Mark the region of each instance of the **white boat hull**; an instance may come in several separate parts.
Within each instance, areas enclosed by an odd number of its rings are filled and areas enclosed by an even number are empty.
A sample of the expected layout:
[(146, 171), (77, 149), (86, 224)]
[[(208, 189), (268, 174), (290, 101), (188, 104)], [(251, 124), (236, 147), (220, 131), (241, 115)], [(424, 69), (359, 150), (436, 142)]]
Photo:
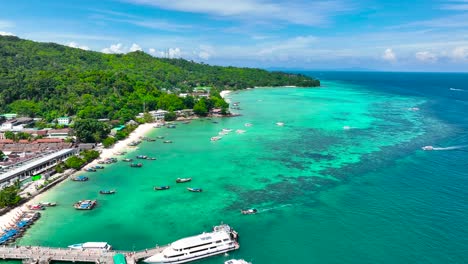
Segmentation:
[(157, 259), (152, 260), (153, 257), (144, 260), (145, 263), (156, 264), (174, 264), (185, 263), (217, 255), (225, 253), (231, 251), (236, 250), (240, 247), (237, 243), (235, 246), (227, 248), (221, 249), (221, 248), (215, 251), (211, 252), (204, 252), (198, 255), (197, 254), (193, 254), (189, 257), (185, 256), (175, 259), (168, 259), (160, 260), (162, 259), (157, 260)]

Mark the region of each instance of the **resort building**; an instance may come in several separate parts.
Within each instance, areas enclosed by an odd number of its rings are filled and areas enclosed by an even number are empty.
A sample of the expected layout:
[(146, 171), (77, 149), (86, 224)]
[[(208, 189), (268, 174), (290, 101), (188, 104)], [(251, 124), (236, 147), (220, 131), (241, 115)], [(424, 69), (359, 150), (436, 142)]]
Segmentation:
[(71, 120), (70, 119), (69, 117), (60, 117), (58, 118), (57, 119), (57, 123), (60, 125), (68, 126), (69, 125)]
[(160, 109), (156, 111), (152, 111), (148, 112), (157, 120), (160, 120), (164, 119), (165, 114), (169, 113), (168, 111), (162, 110)]

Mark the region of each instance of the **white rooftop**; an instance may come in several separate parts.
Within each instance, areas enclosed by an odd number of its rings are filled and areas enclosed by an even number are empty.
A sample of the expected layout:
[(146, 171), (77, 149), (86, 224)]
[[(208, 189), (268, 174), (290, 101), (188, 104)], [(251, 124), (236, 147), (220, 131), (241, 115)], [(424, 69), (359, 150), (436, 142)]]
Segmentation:
[(65, 154), (66, 154), (76, 150), (74, 149), (64, 149), (59, 151), (32, 161), (26, 164), (24, 164), (16, 168), (10, 170), (4, 173), (0, 173), (0, 182), (1, 182), (9, 178), (26, 170), (28, 170), (33, 168), (41, 164), (50, 160), (58, 157)]

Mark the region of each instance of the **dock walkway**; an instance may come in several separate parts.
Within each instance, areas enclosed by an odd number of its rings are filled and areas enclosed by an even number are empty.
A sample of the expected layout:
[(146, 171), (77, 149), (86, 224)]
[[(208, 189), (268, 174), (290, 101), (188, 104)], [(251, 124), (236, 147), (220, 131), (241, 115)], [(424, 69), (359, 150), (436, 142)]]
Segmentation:
[(153, 248), (134, 252), (126, 251), (107, 251), (92, 249), (75, 250), (71, 249), (31, 246), (16, 246), (16, 247), (0, 246), (0, 259), (9, 260), (21, 260), (25, 263), (30, 264), (46, 264), (52, 261), (77, 262), (90, 262), (104, 264), (112, 264), (114, 255), (120, 253), (125, 255), (128, 264), (133, 264), (138, 262), (138, 261), (151, 256), (164, 250), (167, 246)]

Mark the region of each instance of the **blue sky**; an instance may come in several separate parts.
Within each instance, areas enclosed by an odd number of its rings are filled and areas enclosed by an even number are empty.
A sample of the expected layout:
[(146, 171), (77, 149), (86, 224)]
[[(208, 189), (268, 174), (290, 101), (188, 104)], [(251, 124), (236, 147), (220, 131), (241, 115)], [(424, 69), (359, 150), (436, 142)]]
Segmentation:
[(140, 49), (154, 56), (181, 57), (210, 64), (271, 68), (320, 69), (365, 69), (399, 71), (468, 71), (468, 0), (411, 0), (407, 1), (361, 0), (332, 0), (326, 1), (282, 0), (78, 0), (2, 1), (0, 16), (0, 34), (13, 34), (22, 38), (45, 42), (55, 42), (74, 47), (112, 53), (124, 53)]

